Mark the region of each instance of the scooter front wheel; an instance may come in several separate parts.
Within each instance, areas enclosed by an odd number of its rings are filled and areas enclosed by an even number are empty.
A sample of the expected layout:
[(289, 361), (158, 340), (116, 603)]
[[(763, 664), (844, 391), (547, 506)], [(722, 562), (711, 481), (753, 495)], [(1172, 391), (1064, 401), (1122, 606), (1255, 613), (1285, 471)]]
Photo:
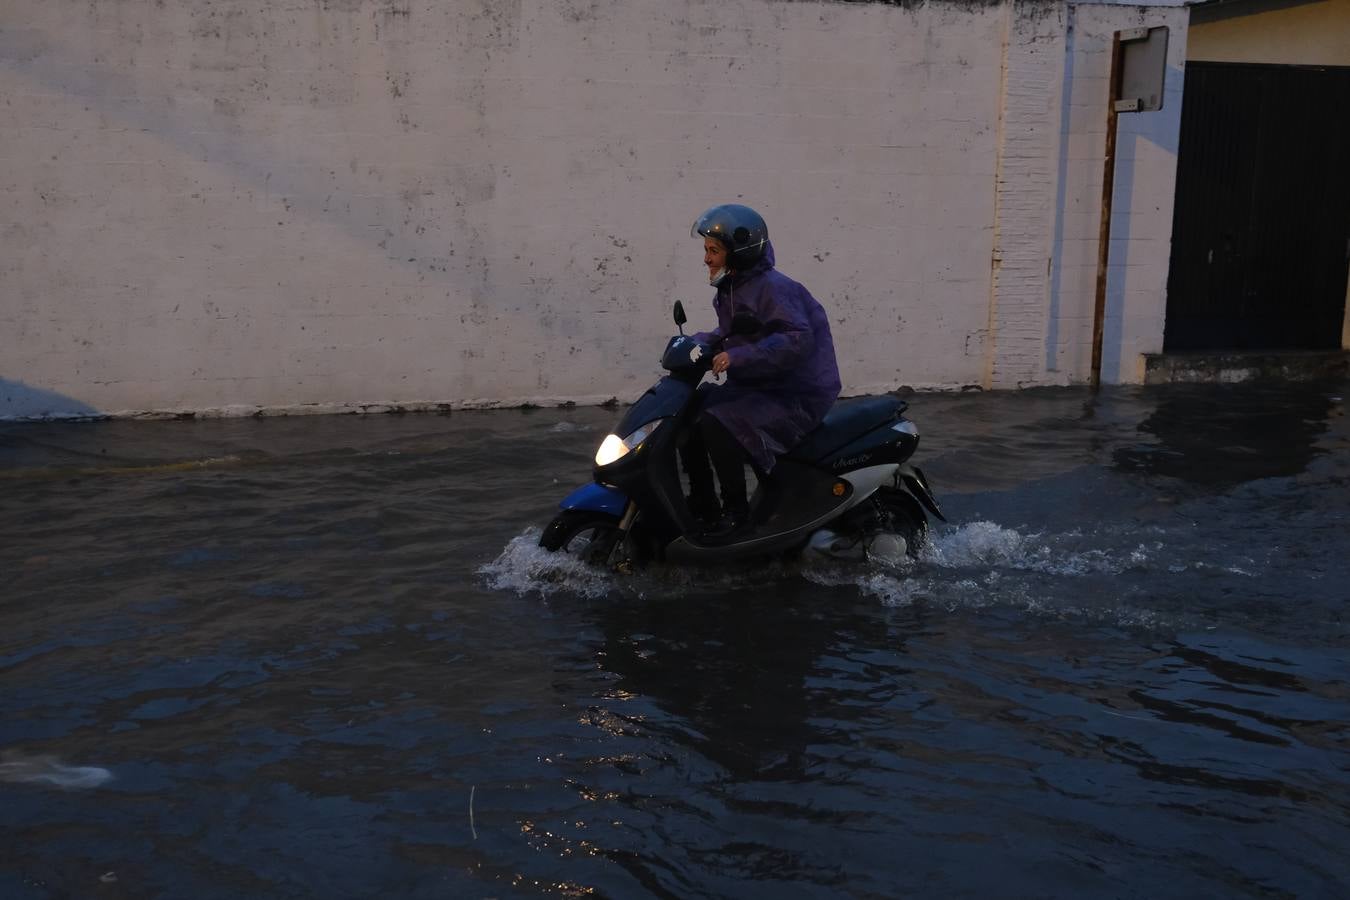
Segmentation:
[(603, 566), (607, 563), (620, 537), (619, 519), (613, 515), (589, 510), (565, 510), (555, 517), (544, 530), (539, 541), (539, 546), (551, 552), (563, 552), (591, 565)]

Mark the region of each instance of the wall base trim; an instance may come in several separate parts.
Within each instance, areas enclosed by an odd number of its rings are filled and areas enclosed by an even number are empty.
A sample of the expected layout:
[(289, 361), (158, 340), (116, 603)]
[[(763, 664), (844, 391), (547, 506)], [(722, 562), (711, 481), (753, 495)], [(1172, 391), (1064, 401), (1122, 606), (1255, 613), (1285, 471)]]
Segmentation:
[(1342, 376), (1350, 371), (1350, 352), (1342, 350), (1316, 351), (1212, 351), (1177, 353), (1143, 354), (1144, 384), (1185, 383), (1189, 382), (1234, 383), (1263, 379), (1306, 381)]

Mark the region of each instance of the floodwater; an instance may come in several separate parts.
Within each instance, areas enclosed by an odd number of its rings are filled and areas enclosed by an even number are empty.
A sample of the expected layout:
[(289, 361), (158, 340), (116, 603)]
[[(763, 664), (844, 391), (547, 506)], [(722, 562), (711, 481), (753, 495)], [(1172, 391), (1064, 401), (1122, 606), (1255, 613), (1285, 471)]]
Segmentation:
[(914, 396), (909, 411), (924, 436), (918, 455), (949, 515), (921, 560), (901, 568), (777, 564), (723, 571), (599, 574), (558, 563), (533, 545), (559, 498), (589, 476), (590, 457), (617, 411), (548, 409), (403, 416), (0, 425), (0, 898), (62, 897), (1150, 897), (1334, 897), (1350, 895), (1350, 520), (1350, 383), (1337, 384), (1217, 386)]

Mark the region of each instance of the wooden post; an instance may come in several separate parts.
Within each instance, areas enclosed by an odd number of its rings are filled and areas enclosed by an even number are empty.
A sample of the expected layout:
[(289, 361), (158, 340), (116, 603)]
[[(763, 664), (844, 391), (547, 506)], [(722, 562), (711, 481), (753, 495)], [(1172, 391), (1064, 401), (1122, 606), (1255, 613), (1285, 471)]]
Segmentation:
[(1122, 70), (1121, 35), (1118, 31), (1113, 37), (1108, 98), (1108, 112), (1105, 145), (1094, 316), (1091, 370), (1091, 385), (1094, 390), (1100, 387), (1110, 244), (1110, 227), (1113, 195), (1118, 113), (1115, 107), (1121, 90)]

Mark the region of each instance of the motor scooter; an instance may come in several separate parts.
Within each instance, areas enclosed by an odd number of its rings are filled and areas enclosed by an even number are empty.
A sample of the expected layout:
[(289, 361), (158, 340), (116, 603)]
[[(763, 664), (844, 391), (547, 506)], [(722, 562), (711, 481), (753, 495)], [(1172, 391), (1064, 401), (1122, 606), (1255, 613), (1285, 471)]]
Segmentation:
[[(920, 440), (916, 425), (904, 416), (907, 402), (890, 395), (841, 400), (798, 445), (779, 457), (769, 474), (756, 473), (747, 526), (726, 540), (711, 539), (688, 506), (677, 460), (709, 384), (701, 384), (721, 344), (708, 345), (683, 334), (687, 318), (681, 302), (674, 304), (674, 319), (680, 333), (669, 340), (660, 361), (667, 374), (635, 401), (596, 452), (593, 480), (562, 499), (559, 514), (544, 528), (538, 544), (546, 550), (569, 553), (591, 564), (625, 570), (654, 561), (701, 565), (808, 552), (835, 559), (897, 559), (916, 555), (926, 538), (929, 513), (946, 521), (923, 472), (909, 462)], [(762, 325), (738, 314), (732, 325), (732, 334), (755, 334)]]

